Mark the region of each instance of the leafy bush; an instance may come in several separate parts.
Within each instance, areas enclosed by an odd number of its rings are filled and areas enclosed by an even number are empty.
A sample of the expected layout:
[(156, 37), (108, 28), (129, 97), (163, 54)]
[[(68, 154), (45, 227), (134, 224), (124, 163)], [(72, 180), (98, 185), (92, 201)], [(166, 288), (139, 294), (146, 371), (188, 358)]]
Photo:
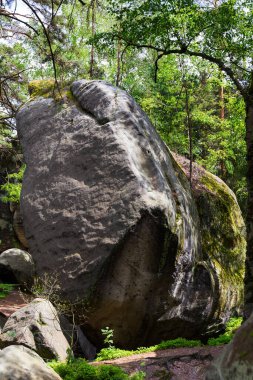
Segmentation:
[(65, 363), (53, 362), (49, 363), (50, 367), (54, 369), (62, 378), (64, 380), (140, 380), (144, 379), (145, 375), (143, 372), (139, 372), (131, 376), (127, 375), (121, 368), (115, 366), (109, 365), (93, 366), (89, 364), (83, 359), (74, 359), (69, 362)]
[(210, 346), (215, 346), (229, 343), (232, 339), (236, 330), (241, 326), (243, 320), (242, 317), (237, 317), (239, 318), (230, 318), (226, 325), (226, 329), (224, 334), (221, 335), (216, 338), (210, 338), (207, 343)]
[(188, 340), (184, 338), (176, 338), (178, 339), (163, 341), (156, 345), (149, 347), (141, 347), (135, 350), (124, 350), (113, 347), (105, 348), (103, 349), (99, 352), (96, 360), (98, 361), (115, 359), (132, 355), (137, 354), (152, 352), (159, 350), (163, 350), (171, 348), (186, 347), (192, 347), (201, 346), (201, 341), (197, 340)]
[(6, 194), (0, 199), (4, 202), (10, 202), (19, 203), (20, 199), (20, 195), (22, 186), (22, 181), (25, 169), (25, 165), (23, 165), (17, 173), (9, 174), (7, 176), (7, 181), (4, 185), (0, 186), (0, 190), (4, 192)]

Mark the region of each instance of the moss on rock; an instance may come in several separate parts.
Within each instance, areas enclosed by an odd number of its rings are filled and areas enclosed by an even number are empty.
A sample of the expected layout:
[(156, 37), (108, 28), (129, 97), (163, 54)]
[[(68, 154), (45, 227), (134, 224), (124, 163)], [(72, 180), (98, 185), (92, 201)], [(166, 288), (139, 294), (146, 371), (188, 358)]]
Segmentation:
[(38, 97), (48, 98), (52, 98), (56, 100), (56, 101), (65, 100), (72, 100), (74, 99), (67, 82), (59, 83), (57, 84), (54, 79), (46, 79), (44, 80), (34, 80), (29, 83), (28, 88), (29, 93), (32, 99), (34, 99)]
[[(210, 274), (215, 280), (215, 287), (214, 291), (217, 292), (217, 300), (218, 306), (214, 312), (213, 318), (225, 321), (234, 313), (238, 313), (243, 304), (244, 288), (245, 257), (246, 255), (246, 231), (244, 221), (238, 204), (235, 195), (227, 185), (218, 177), (210, 173), (200, 166), (194, 163), (193, 165), (192, 188), (193, 193), (198, 209), (200, 220), (202, 251), (202, 260), (207, 264)], [(177, 162), (181, 167), (189, 179), (189, 161), (181, 156), (173, 155)]]

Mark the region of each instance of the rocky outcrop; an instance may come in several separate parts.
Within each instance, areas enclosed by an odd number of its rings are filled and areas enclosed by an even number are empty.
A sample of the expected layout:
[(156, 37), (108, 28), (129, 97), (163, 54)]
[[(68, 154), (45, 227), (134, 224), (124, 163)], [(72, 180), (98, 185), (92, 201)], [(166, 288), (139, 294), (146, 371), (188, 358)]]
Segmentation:
[(44, 359), (57, 359), (61, 361), (66, 360), (70, 347), (61, 329), (58, 317), (57, 312), (51, 303), (47, 300), (36, 298), (31, 303), (12, 314), (8, 319), (3, 328), (0, 337), (0, 346), (5, 347), (11, 345), (23, 345), (35, 351)]
[(5, 251), (0, 255), (0, 277), (1, 281), (17, 283), (21, 285), (32, 285), (33, 277), (35, 273), (35, 269), (33, 260), (31, 256), (28, 252), (16, 248), (12, 248)]
[[(51, 98), (39, 98), (25, 105), (17, 114), (17, 124), (27, 166), (24, 178), (21, 203), (25, 226), (26, 235), (38, 274), (58, 272), (63, 297), (91, 306), (85, 312), (87, 317), (86, 330), (89, 337), (98, 340), (100, 328), (108, 326), (114, 330), (115, 344), (129, 347), (153, 343), (167, 338), (201, 336), (213, 322), (226, 318), (241, 305), (241, 287), (225, 306), (223, 311), (215, 293), (220, 283), (219, 271), (216, 271), (207, 254), (202, 253), (199, 214), (187, 180), (182, 170), (177, 166), (168, 149), (159, 138), (146, 115), (128, 94), (102, 81), (79, 81), (72, 84), (71, 89), (75, 99), (57, 101)], [(238, 264), (244, 261), (244, 247), (231, 263), (236, 273)]]
[(0, 350), (0, 380), (61, 380), (60, 376), (47, 366), (45, 362), (33, 351), (23, 346), (14, 346), (16, 345), (5, 348), (4, 350)]
[(212, 364), (207, 372), (205, 379), (208, 380), (251, 380), (253, 377), (253, 353), (252, 349), (253, 345), (253, 313), (245, 323), (240, 327), (236, 333), (232, 341), (226, 346), (221, 354)]

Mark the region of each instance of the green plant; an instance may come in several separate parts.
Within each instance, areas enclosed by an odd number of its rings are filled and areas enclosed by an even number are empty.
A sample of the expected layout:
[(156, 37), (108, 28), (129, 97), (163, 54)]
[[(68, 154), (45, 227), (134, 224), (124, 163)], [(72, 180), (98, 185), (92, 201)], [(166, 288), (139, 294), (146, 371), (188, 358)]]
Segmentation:
[(20, 199), (20, 195), (22, 186), (22, 181), (25, 169), (25, 165), (23, 165), (19, 170), (17, 173), (9, 174), (7, 176), (7, 182), (4, 184), (0, 186), (0, 190), (4, 192), (6, 194), (5, 195), (1, 197), (1, 200), (6, 203), (8, 202), (19, 203)]
[(209, 338), (207, 344), (210, 346), (214, 346), (221, 345), (229, 343), (232, 339), (236, 330), (240, 327), (243, 321), (243, 318), (241, 317), (232, 317), (234, 318), (230, 318), (226, 325), (226, 329), (224, 334), (220, 335), (216, 338)]
[(61, 363), (54, 361), (49, 363), (50, 367), (54, 369), (62, 378), (64, 380), (131, 380), (141, 380), (145, 378), (145, 374), (142, 372), (138, 372), (131, 376), (127, 375), (121, 368), (115, 366), (109, 365), (93, 366), (89, 364), (83, 359), (73, 359), (71, 362)]
[(0, 299), (2, 299), (6, 297), (15, 287), (17, 285), (13, 284), (8, 284), (8, 283), (6, 284), (0, 283)]
[(101, 332), (104, 337), (104, 343), (108, 345), (110, 349), (114, 347), (113, 342), (113, 336), (114, 332), (112, 328), (111, 330), (108, 326), (103, 329), (101, 329)]
[(171, 348), (186, 347), (192, 347), (201, 346), (201, 341), (197, 340), (188, 340), (184, 338), (176, 338), (178, 339), (163, 341), (156, 345), (148, 347), (142, 347), (138, 348), (135, 350), (124, 350), (117, 348), (114, 347), (104, 348), (99, 352), (96, 361), (110, 360), (133, 355), (138, 354), (152, 352), (160, 350), (163, 350)]

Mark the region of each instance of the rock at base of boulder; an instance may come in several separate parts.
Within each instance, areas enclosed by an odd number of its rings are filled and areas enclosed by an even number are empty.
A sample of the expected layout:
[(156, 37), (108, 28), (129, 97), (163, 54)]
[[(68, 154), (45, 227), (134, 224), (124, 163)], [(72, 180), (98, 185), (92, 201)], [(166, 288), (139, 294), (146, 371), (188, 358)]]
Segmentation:
[(0, 380), (62, 380), (53, 370), (49, 368), (43, 360), (33, 351), (23, 346), (18, 346), (14, 345), (4, 349), (0, 351)]
[(53, 306), (50, 302), (44, 299), (37, 298), (26, 306), (20, 309), (11, 315), (4, 326), (0, 338), (0, 346), (4, 347), (15, 344), (23, 345), (32, 349), (38, 353), (43, 359), (57, 359), (61, 361), (66, 360), (70, 347), (61, 329), (56, 309)]
[(232, 341), (229, 345), (227, 345), (219, 357), (212, 364), (208, 370), (205, 379), (208, 380), (253, 380), (253, 349), (252, 351), (253, 343), (253, 313), (248, 320), (242, 325), (236, 333)]
[(5, 251), (0, 255), (0, 276), (2, 281), (6, 281), (10, 282), (10, 280), (18, 283), (24, 285), (31, 284), (35, 271), (34, 263), (31, 255), (27, 252), (16, 248), (12, 248)]

